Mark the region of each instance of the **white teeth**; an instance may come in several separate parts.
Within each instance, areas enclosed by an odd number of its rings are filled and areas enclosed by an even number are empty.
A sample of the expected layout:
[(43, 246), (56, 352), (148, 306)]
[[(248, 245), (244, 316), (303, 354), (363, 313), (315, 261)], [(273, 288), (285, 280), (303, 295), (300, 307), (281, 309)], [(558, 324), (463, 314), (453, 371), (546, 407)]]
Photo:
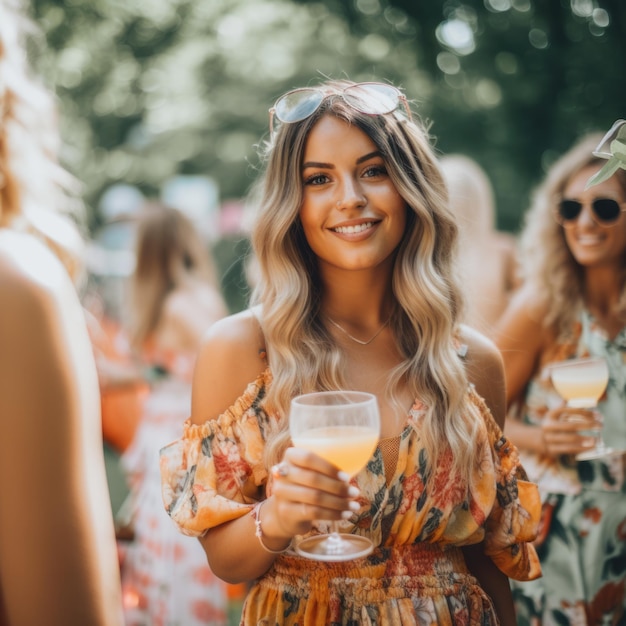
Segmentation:
[(583, 244), (584, 245), (594, 245), (601, 242), (603, 238), (597, 237), (584, 237), (582, 236), (578, 238), (579, 243)]
[(333, 229), (336, 232), (343, 234), (352, 234), (361, 232), (370, 228), (374, 225), (370, 221), (359, 225), (342, 227), (337, 227)]

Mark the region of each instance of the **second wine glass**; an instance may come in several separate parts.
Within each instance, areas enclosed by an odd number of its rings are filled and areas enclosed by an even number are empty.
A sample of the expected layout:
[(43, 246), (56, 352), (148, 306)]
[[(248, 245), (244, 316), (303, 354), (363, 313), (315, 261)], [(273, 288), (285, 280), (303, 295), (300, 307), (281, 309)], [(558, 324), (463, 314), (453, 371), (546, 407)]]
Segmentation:
[[(607, 387), (609, 376), (607, 361), (601, 357), (587, 357), (563, 361), (550, 366), (550, 375), (554, 387), (561, 397), (567, 401), (567, 406), (573, 408), (593, 409), (597, 407), (597, 403)], [(576, 454), (576, 460), (589, 460), (613, 454), (615, 450), (604, 443), (600, 428), (591, 428), (587, 431), (596, 439), (596, 445), (592, 449)]]
[[(354, 391), (330, 391), (304, 394), (292, 399), (289, 420), (290, 433), (293, 444), (297, 447), (310, 450), (353, 477), (363, 468), (374, 452), (379, 438), (380, 428), (380, 417), (376, 397), (369, 393)], [(333, 533), (310, 536), (300, 541), (294, 548), (301, 556), (324, 561), (343, 561), (365, 556), (373, 550), (373, 544), (368, 538), (357, 535), (339, 533), (337, 522), (333, 522)]]

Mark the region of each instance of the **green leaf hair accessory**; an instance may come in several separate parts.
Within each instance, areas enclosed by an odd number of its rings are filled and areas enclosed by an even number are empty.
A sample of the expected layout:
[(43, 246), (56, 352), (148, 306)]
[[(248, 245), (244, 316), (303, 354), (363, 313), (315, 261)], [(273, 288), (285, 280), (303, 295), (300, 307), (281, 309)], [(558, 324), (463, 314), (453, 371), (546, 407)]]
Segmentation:
[(608, 160), (606, 164), (594, 175), (586, 182), (585, 190), (594, 185), (603, 182), (609, 178), (620, 168), (626, 170), (626, 120), (620, 120), (616, 121), (593, 152), (596, 157)]

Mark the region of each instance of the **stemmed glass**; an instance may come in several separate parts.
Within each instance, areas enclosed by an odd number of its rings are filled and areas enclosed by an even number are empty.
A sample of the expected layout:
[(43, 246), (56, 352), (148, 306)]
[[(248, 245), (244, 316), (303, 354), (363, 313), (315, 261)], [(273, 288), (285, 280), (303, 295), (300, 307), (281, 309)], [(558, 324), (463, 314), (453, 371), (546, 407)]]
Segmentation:
[[(308, 449), (333, 464), (352, 477), (362, 469), (375, 451), (380, 431), (380, 417), (376, 397), (369, 393), (353, 391), (330, 391), (305, 394), (295, 397), (291, 403), (289, 422), (292, 441), (296, 447)], [(338, 523), (334, 520), (331, 533), (312, 536), (301, 540), (295, 547), (296, 552), (303, 556), (320, 561), (343, 561), (362, 557), (372, 552), (373, 544), (368, 538), (357, 535), (338, 533)]]
[[(597, 403), (607, 387), (609, 376), (607, 361), (601, 357), (588, 357), (568, 360), (550, 365), (550, 371), (551, 379), (554, 387), (561, 397), (567, 401), (567, 407), (593, 409), (597, 407)], [(602, 439), (601, 426), (584, 431), (595, 437), (596, 443), (594, 448), (577, 454), (575, 458), (579, 460), (589, 460), (614, 454), (616, 450), (606, 445)]]

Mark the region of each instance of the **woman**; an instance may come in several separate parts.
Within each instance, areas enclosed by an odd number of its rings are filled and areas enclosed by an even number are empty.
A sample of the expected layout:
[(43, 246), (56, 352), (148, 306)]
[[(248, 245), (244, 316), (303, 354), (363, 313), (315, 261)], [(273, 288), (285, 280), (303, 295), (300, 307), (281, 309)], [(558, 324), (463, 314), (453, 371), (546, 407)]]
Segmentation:
[[(538, 497), (517, 463), (516, 451), (501, 436), (504, 394), (502, 363), (495, 347), (480, 335), (456, 324), (461, 301), (452, 266), (458, 228), (446, 204), (445, 187), (423, 127), (413, 120), (404, 95), (391, 85), (338, 81), (285, 94), (271, 110), (269, 143), (262, 199), (252, 241), (261, 273), (254, 295), (256, 307), (214, 324), (200, 353), (194, 377), (191, 418), (180, 441), (163, 450), (161, 459), (166, 507), (185, 533), (199, 536), (214, 572), (230, 581), (255, 580), (244, 607), (241, 624), (416, 624), (421, 623), (514, 624), (507, 574), (526, 579), (539, 575), (531, 545)], [(300, 393), (330, 389), (354, 389), (376, 394), (382, 415), (381, 439), (374, 456), (350, 484), (338, 469), (314, 454), (288, 445), (288, 411), (290, 399)], [(317, 520), (344, 520), (344, 531), (369, 536), (377, 546), (370, 556), (342, 563), (317, 562), (297, 556), (288, 548), (302, 536), (320, 533), (328, 524)]]
[(181, 421), (189, 414), (191, 399), (191, 373), (202, 335), (212, 323), (226, 315), (226, 308), (218, 287), (208, 249), (187, 217), (178, 210), (163, 205), (148, 205), (139, 219), (136, 247), (136, 267), (131, 281), (132, 295), (132, 317), (131, 339), (138, 356), (150, 373), (151, 388), (133, 441), (122, 457), (122, 464), (129, 476), (133, 517), (134, 540), (126, 551), (122, 573), (126, 626), (142, 626), (150, 624), (197, 626), (205, 625), (218, 626), (226, 624), (227, 588), (210, 570), (200, 546), (181, 535), (163, 512), (158, 462), (158, 450), (179, 435)]
[(538, 482), (544, 503), (544, 516), (539, 551), (544, 577), (539, 581), (514, 585), (519, 624), (569, 624), (624, 623), (626, 604), (626, 492), (622, 455), (577, 462), (573, 456), (591, 448), (595, 444), (587, 429), (600, 425), (596, 412), (567, 408), (550, 383), (550, 364), (580, 356), (601, 356), (608, 361), (610, 384), (598, 407), (603, 419), (603, 438), (615, 448), (626, 449), (626, 368), (623, 361), (626, 350), (626, 293), (625, 282), (626, 238), (626, 172), (620, 170), (599, 184), (586, 188), (589, 179), (601, 169), (604, 160), (591, 154), (600, 137), (593, 135), (583, 140), (554, 164), (535, 196), (522, 237), (525, 286), (513, 300), (498, 329), (497, 342), (504, 356), (508, 402), (513, 405), (506, 432), (522, 452), (524, 463), (532, 479)]
[(0, 623), (12, 626), (87, 624), (95, 626), (122, 626), (120, 588), (113, 523), (104, 470), (97, 375), (82, 309), (68, 272), (41, 236), (50, 234), (46, 227), (37, 236), (31, 235), (33, 214), (56, 211), (70, 202), (64, 191), (68, 176), (53, 159), (59, 145), (52, 98), (31, 75), (26, 63), (24, 34), (32, 31), (16, 1), (0, 1), (0, 483)]
[(467, 304), (463, 321), (488, 335), (492, 333), (500, 317), (506, 308), (511, 295), (518, 285), (515, 240), (511, 235), (497, 231), (495, 227), (495, 213), (493, 189), (485, 171), (473, 160), (462, 154), (450, 154), (440, 158), (440, 165), (447, 185), (451, 210), (458, 218), (460, 230), (459, 244), (460, 249), (459, 256), (462, 260), (462, 281), (471, 287), (466, 290)]

